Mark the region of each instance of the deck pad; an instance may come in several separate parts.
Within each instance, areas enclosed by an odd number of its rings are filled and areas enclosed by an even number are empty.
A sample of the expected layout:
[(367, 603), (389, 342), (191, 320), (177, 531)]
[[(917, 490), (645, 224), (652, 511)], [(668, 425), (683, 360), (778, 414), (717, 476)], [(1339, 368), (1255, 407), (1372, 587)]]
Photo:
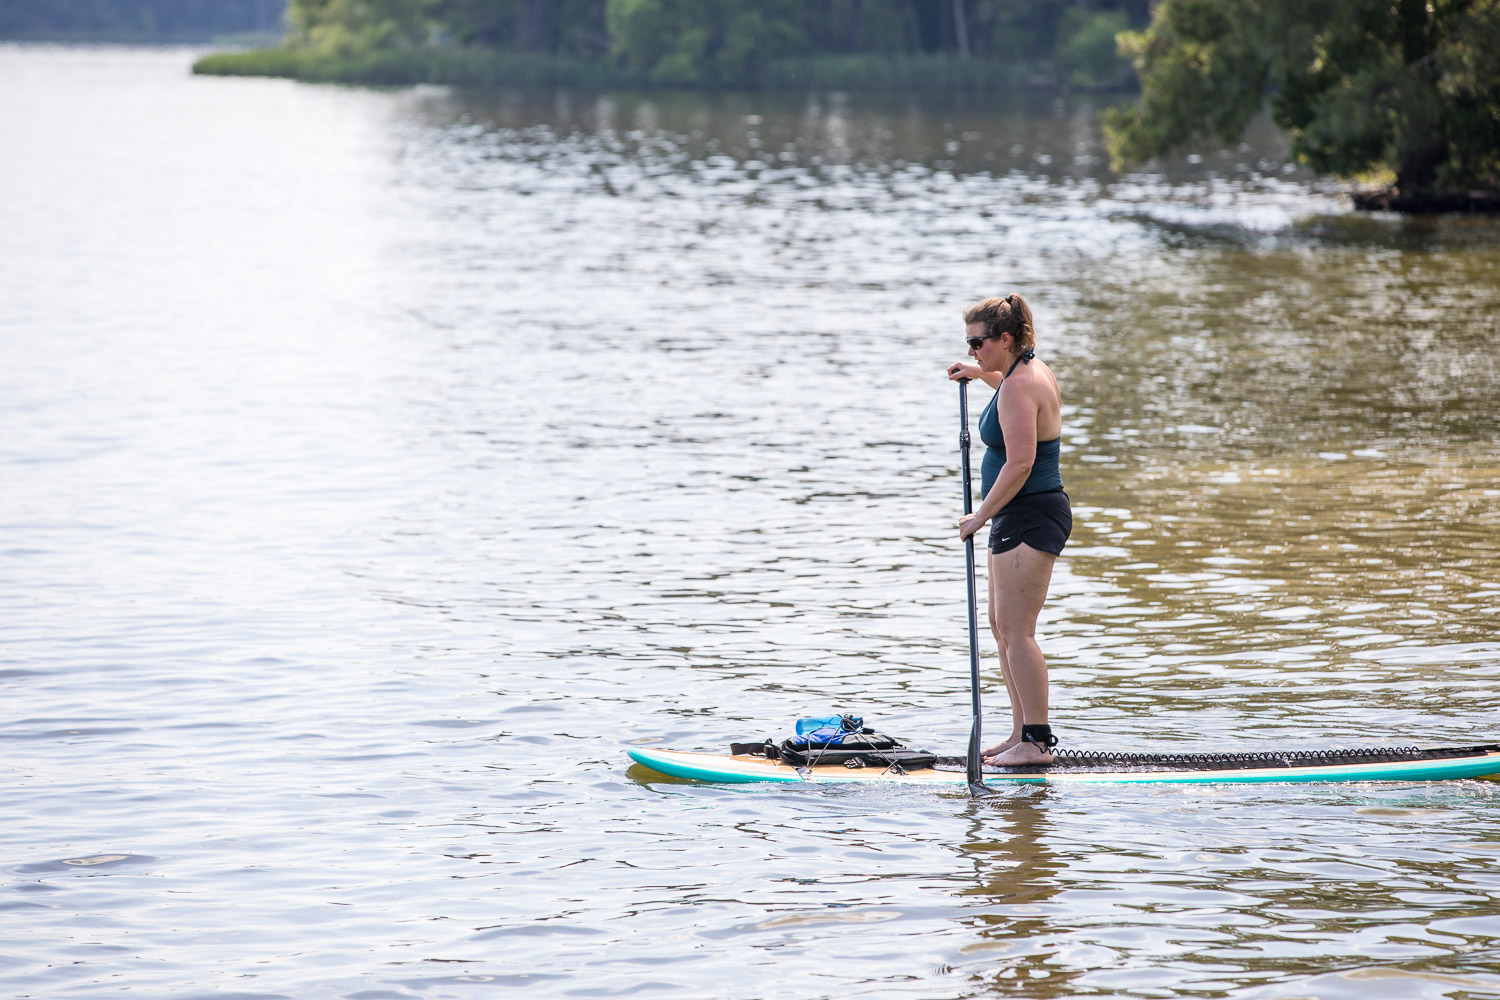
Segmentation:
[[(1500, 743), (1465, 747), (1438, 748), (1396, 747), (1317, 751), (1175, 754), (1140, 754), (1064, 751), (1056, 753), (1053, 764), (1002, 768), (984, 767), (983, 780), (987, 783), (1245, 783), (1383, 781), (1425, 781), (1500, 775)], [(939, 757), (937, 767), (906, 772), (871, 766), (852, 769), (839, 765), (798, 767), (760, 757), (632, 747), (627, 752), (635, 762), (666, 776), (718, 783), (846, 783), (871, 781), (921, 785), (967, 785), (963, 757)]]

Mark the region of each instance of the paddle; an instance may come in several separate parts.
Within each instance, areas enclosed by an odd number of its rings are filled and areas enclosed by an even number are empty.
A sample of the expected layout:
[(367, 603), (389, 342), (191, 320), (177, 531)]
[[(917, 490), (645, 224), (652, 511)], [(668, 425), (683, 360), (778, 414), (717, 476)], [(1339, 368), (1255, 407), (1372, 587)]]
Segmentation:
[[(982, 781), (980, 750), (982, 709), (981, 705), (976, 607), (975, 561), (973, 535), (965, 539), (967, 579), (967, 596), (972, 704), (973, 717), (966, 758), (966, 775), (971, 795), (992, 794)], [(972, 502), (970, 456), (970, 428), (967, 407), (967, 379), (959, 379), (961, 426), (960, 442), (963, 489), (963, 511), (965, 515), (972, 514)]]

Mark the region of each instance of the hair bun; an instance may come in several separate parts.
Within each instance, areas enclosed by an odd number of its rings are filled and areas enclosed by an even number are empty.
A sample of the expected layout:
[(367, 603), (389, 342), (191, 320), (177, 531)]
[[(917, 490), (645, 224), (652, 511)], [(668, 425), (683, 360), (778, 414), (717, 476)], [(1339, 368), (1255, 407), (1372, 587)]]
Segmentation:
[(1024, 298), (1019, 293), (1011, 293), (1002, 298), (989, 298), (964, 310), (964, 321), (966, 326), (982, 322), (987, 338), (996, 339), (1007, 332), (1013, 336), (1017, 348), (1024, 350), (1034, 347), (1034, 334), (1033, 319), (1030, 309)]

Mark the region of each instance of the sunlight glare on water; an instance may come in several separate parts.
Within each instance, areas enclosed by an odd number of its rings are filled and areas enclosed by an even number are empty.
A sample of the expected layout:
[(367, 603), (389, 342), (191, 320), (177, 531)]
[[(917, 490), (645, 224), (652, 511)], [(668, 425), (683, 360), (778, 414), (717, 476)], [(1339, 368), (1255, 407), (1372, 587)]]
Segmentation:
[[(988, 799), (893, 788), (719, 788), (667, 780), (627, 764), (630, 743), (702, 749), (789, 729), (796, 716), (845, 708), (931, 749), (957, 753), (969, 731), (955, 392), (942, 370), (963, 354), (960, 308), (988, 294), (1022, 291), (1065, 395), (1063, 472), (1076, 518), (1040, 628), (1064, 744), (1092, 749), (1266, 749), (1492, 742), (1500, 703), (1500, 229), (1493, 221), (1355, 218), (1330, 186), (1287, 164), (1284, 143), (1262, 122), (1241, 146), (1119, 177), (1106, 171), (1095, 104), (1080, 99), (929, 103), (828, 95), (534, 94), (358, 89), (189, 76), (185, 49), (0, 46), (0, 664), (5, 795), (0, 980), (14, 997), (291, 997), (684, 996), (1422, 998), (1500, 996), (1500, 852), (1494, 783), (1014, 788)], [(989, 728), (1002, 726), (999, 674), (987, 650)]]

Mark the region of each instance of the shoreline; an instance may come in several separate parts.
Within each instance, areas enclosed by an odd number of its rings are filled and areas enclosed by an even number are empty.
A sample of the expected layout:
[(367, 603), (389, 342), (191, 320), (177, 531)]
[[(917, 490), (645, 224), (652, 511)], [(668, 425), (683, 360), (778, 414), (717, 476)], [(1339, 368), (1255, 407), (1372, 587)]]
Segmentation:
[(1133, 76), (1094, 85), (1070, 85), (1046, 73), (1044, 67), (1007, 65), (992, 61), (933, 55), (832, 55), (770, 61), (756, 80), (725, 83), (667, 84), (605, 60), (470, 48), (394, 50), (339, 57), (279, 46), (207, 55), (194, 62), (193, 73), (202, 75), (279, 77), (315, 82), (378, 86), (432, 84), (464, 86), (565, 85), (671, 90), (704, 89), (722, 92), (754, 92), (819, 89), (865, 92), (980, 93), (1130, 93), (1137, 90)]
[(1348, 194), (1356, 210), (1372, 212), (1392, 212), (1405, 215), (1447, 215), (1451, 214), (1482, 215), (1500, 214), (1500, 192), (1475, 191), (1440, 193), (1424, 195), (1403, 195), (1396, 186), (1375, 189), (1363, 188), (1351, 189)]

